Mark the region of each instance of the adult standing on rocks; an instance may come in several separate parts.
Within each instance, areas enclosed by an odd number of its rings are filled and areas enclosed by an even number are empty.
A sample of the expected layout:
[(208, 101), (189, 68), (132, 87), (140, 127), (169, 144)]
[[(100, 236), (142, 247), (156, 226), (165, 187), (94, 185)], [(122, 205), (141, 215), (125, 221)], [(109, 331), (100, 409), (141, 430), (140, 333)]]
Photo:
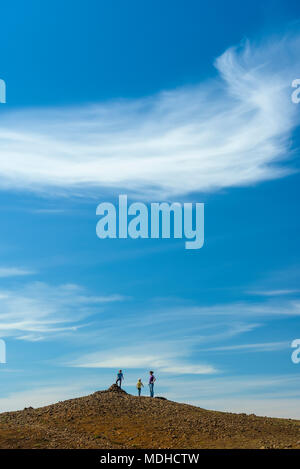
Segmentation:
[(154, 384), (156, 380), (156, 378), (154, 376), (154, 372), (152, 371), (148, 372), (150, 373), (149, 384), (150, 393), (150, 397), (154, 397)]
[(117, 377), (116, 384), (118, 384), (121, 389), (122, 381), (124, 380), (124, 376), (122, 370), (119, 370), (118, 374), (117, 372)]

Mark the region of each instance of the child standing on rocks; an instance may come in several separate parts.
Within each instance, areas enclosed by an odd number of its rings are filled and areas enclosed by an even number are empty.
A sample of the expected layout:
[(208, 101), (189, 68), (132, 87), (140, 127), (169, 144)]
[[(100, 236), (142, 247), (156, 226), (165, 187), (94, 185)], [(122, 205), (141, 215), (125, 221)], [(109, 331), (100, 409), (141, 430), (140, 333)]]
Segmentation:
[(143, 382), (142, 384), (141, 378), (139, 378), (136, 386), (138, 390), (138, 396), (141, 396), (141, 390), (143, 386), (144, 388)]

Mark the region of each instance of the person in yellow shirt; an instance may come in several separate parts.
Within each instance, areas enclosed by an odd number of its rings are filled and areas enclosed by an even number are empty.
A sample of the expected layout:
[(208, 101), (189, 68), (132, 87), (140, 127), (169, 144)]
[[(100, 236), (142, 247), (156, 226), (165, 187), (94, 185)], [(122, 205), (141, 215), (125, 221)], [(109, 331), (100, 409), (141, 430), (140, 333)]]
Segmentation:
[(141, 390), (143, 386), (144, 388), (143, 382), (142, 384), (141, 378), (139, 378), (136, 386), (138, 390), (138, 396), (141, 396)]

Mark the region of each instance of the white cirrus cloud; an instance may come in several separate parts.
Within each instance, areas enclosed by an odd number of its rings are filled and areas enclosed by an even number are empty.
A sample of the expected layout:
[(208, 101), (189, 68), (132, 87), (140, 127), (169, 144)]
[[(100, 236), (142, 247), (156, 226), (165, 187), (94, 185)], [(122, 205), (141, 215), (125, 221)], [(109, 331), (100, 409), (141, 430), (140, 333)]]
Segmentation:
[(258, 290), (248, 291), (247, 293), (251, 295), (272, 297), (273, 296), (293, 295), (296, 294), (300, 293), (300, 290), (298, 289), (278, 289), (274, 290)]
[(12, 289), (0, 290), (0, 337), (14, 337), (19, 340), (29, 341), (34, 342), (43, 340), (51, 336), (57, 338), (62, 334), (71, 333), (87, 325), (85, 321), (87, 317), (99, 311), (99, 306), (121, 301), (126, 298), (120, 295), (94, 296), (88, 295), (84, 288), (74, 284), (52, 285), (42, 282), (33, 282), (26, 285)]
[(183, 374), (206, 374), (210, 375), (219, 372), (213, 365), (197, 363), (192, 365), (182, 360), (184, 356), (188, 356), (187, 350), (180, 349), (180, 351), (170, 348), (170, 344), (166, 344), (166, 347), (162, 347), (161, 344), (150, 343), (152, 344), (143, 343), (143, 349), (147, 349), (141, 354), (140, 348), (131, 347), (127, 347), (123, 349), (116, 349), (109, 351), (104, 351), (96, 352), (84, 355), (77, 359), (67, 364), (72, 367), (84, 368), (131, 369), (154, 369), (160, 372), (182, 375)]
[(30, 271), (32, 270), (25, 269), (18, 267), (0, 267), (0, 278), (5, 278), (19, 276), (23, 276), (32, 275), (36, 272)]
[(220, 351), (224, 352), (228, 351), (245, 352), (271, 352), (283, 350), (290, 348), (290, 342), (280, 341), (282, 342), (274, 342), (256, 343), (244, 344), (232, 345), (213, 347), (205, 349), (205, 351)]
[(210, 306), (192, 306), (184, 308), (174, 308), (172, 311), (173, 317), (180, 316), (186, 313), (190, 317), (211, 317), (224, 316), (243, 319), (244, 321), (250, 318), (260, 318), (258, 317), (272, 318), (288, 316), (292, 317), (296, 317), (300, 316), (300, 301), (296, 299), (294, 300), (277, 301), (273, 300), (258, 302), (240, 302), (224, 304), (218, 304)]
[(164, 91), (155, 96), (136, 100), (124, 100), (82, 107), (47, 109), (2, 113), (0, 121), (0, 187), (13, 189), (17, 188), (55, 193), (68, 192), (74, 194), (98, 188), (113, 190), (117, 188), (146, 197), (155, 194), (168, 197), (187, 194), (196, 191), (211, 191), (229, 187), (249, 185), (261, 181), (284, 176), (293, 170), (280, 163), (291, 155), (290, 135), (299, 120), (298, 108), (291, 101), (291, 83), (300, 68), (299, 47), (300, 35), (280, 40), (270, 40), (268, 44), (252, 45), (246, 43), (243, 47), (227, 49), (215, 62), (217, 72), (216, 77), (203, 82), (196, 86)]

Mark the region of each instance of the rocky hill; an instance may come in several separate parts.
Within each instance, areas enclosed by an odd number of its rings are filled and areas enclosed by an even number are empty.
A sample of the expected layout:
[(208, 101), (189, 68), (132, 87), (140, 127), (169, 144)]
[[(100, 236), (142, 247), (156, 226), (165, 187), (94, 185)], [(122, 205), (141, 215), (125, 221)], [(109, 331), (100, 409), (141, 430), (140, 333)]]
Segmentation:
[(154, 398), (131, 396), (113, 384), (108, 390), (96, 392), (88, 396), (65, 401), (37, 409), (27, 408), (21, 411), (0, 413), (0, 448), (100, 448), (104, 449), (123, 448), (168, 448), (186, 449), (211, 448), (300, 448), (300, 421), (260, 417), (254, 415), (238, 414), (210, 411), (190, 405), (173, 402), (159, 397)]

